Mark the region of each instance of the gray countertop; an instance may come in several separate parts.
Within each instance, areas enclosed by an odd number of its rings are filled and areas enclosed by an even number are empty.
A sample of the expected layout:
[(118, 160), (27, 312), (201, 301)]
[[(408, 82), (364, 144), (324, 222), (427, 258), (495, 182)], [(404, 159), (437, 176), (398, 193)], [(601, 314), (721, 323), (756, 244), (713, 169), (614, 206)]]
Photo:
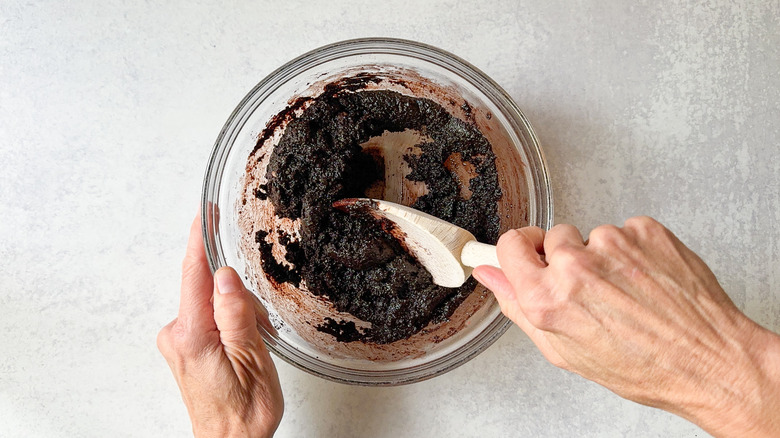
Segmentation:
[[(0, 437), (189, 436), (191, 427), (175, 383), (155, 344), (156, 332), (176, 314), (181, 260), (190, 222), (196, 211), (206, 160), (221, 126), (242, 96), (269, 72), (295, 56), (329, 42), (363, 36), (389, 36), (419, 40), (453, 52), (482, 69), (504, 87), (525, 112), (543, 143), (553, 183), (557, 223), (574, 223), (585, 232), (602, 223), (619, 224), (639, 213), (659, 218), (708, 263), (736, 304), (761, 325), (780, 332), (780, 4), (777, 0), (684, 2), (561, 1), (295, 2), (156, 2), (114, 1), (26, 2), (13, 0), (0, 3), (0, 165)], [(620, 399), (604, 388), (547, 364), (520, 329), (513, 328), (483, 354), (450, 373), (422, 383), (394, 388), (351, 387), (320, 380), (277, 360), (287, 407), (277, 437), (396, 437), (473, 436), (694, 437), (707, 435), (695, 426), (670, 414)]]

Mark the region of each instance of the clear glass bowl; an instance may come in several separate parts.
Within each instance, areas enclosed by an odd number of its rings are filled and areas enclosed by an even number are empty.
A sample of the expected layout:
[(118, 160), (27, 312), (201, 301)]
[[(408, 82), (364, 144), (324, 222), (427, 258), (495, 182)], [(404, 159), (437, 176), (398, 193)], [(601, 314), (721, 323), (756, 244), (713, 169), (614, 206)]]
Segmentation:
[(232, 113), (219, 134), (207, 166), (202, 193), (202, 212), (205, 247), (212, 272), (223, 266), (232, 266), (248, 280), (247, 285), (267, 308), (275, 330), (260, 329), (268, 347), (281, 358), (310, 373), (338, 382), (363, 385), (397, 385), (421, 381), (444, 373), (468, 361), (492, 344), (512, 323), (502, 315), (495, 299), (480, 286), (459, 308), (449, 322), (413, 337), (412, 341), (380, 345), (364, 345), (356, 353), (338, 351), (337, 341), (307, 341), (277, 310), (262, 272), (254, 272), (242, 250), (237, 208), (243, 188), (248, 157), (255, 147), (259, 136), (273, 119), (298, 97), (319, 95), (325, 85), (339, 79), (368, 72), (390, 80), (373, 84), (372, 88), (391, 88), (406, 94), (430, 98), (443, 105), (456, 116), (477, 123), (493, 147), (504, 197), (498, 206), (502, 231), (530, 224), (549, 229), (553, 219), (553, 202), (545, 161), (537, 139), (529, 123), (511, 98), (489, 77), (462, 59), (435, 47), (407, 40), (372, 38), (338, 42), (309, 52), (287, 63), (272, 73), (251, 90)]

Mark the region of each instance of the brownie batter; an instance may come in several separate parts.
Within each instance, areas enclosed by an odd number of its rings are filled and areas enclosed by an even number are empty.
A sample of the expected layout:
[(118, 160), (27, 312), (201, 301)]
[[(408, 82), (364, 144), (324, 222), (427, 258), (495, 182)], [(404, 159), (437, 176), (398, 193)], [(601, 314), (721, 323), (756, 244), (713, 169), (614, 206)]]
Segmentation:
[[(278, 284), (288, 282), (299, 286), (303, 279), (310, 293), (327, 297), (337, 309), (371, 323), (371, 328), (361, 330), (354, 323), (328, 319), (319, 329), (344, 342), (358, 341), (388, 343), (409, 337), (429, 324), (446, 320), (477, 285), (472, 277), (460, 288), (445, 288), (434, 284), (429, 273), (394, 237), (369, 215), (354, 211), (344, 212), (333, 207), (334, 202), (344, 198), (365, 197), (365, 190), (385, 176), (382, 159), (363, 150), (360, 144), (386, 131), (399, 132), (409, 129), (417, 131), (431, 140), (418, 145), (422, 153), (404, 157), (412, 170), (407, 179), (424, 183), (428, 191), (411, 206), (469, 230), (481, 241), (495, 244), (499, 233), (497, 203), (502, 194), (498, 181), (494, 154), (489, 143), (476, 127), (453, 116), (432, 100), (407, 96), (389, 90), (359, 91), (353, 88), (329, 87), (298, 116), (291, 118), (278, 144), (274, 147), (267, 170), (267, 183), (254, 193), (258, 198), (271, 200), (278, 216), (300, 220), (300, 241), (280, 236), (292, 269), (274, 259), (264, 231), (255, 235), (266, 276)], [(454, 156), (474, 169), (475, 176), (468, 181), (469, 196), (464, 196), (461, 184), (448, 162)]]

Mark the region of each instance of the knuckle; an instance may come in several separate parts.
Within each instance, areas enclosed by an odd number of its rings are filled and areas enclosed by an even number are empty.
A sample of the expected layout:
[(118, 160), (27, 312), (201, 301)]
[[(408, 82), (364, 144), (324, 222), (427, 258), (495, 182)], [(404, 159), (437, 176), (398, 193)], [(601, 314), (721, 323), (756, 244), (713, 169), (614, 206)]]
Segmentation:
[(191, 349), (192, 342), (190, 340), (190, 335), (180, 320), (177, 318), (161, 329), (157, 336), (157, 345), (158, 349), (165, 358), (170, 361), (176, 361), (188, 355)]
[(604, 247), (617, 246), (618, 241), (622, 239), (623, 235), (620, 229), (613, 225), (602, 225), (595, 228), (589, 233), (589, 244), (598, 247)]
[(659, 241), (668, 241), (672, 235), (672, 234), (664, 225), (652, 218), (647, 216), (639, 216), (627, 219), (625, 223), (624, 228), (632, 237), (635, 242), (640, 240), (644, 241), (648, 240)]
[(246, 299), (247, 297), (240, 296), (241, 292), (234, 292), (228, 297), (220, 297), (223, 298), (232, 298), (230, 299), (223, 299), (216, 302), (215, 305), (221, 314), (228, 315), (234, 317), (249, 314), (255, 315), (257, 312), (254, 304), (250, 299)]
[(521, 242), (524, 237), (522, 233), (517, 229), (511, 229), (502, 234), (499, 238), (497, 243), (497, 247), (513, 246)]
[(636, 216), (626, 220), (624, 226), (631, 229), (646, 233), (656, 232), (665, 229), (659, 222), (652, 218), (648, 216)]
[(572, 245), (561, 245), (556, 249), (554, 254), (553, 254), (551, 262), (565, 267), (568, 269), (573, 269), (583, 264), (584, 260), (584, 254), (582, 250)]
[(577, 231), (577, 228), (570, 224), (557, 224), (552, 227), (548, 233), (549, 234), (566, 233), (572, 231)]
[(555, 224), (548, 232), (548, 233), (552, 233), (559, 232), (562, 230), (566, 229), (567, 225), (568, 224)]
[[(596, 274), (600, 269), (600, 263), (598, 257), (583, 247), (570, 246), (560, 247), (551, 257), (549, 263), (551, 275), (558, 280), (549, 288), (552, 291), (551, 296), (556, 297), (559, 302), (562, 296), (565, 299), (571, 298), (572, 293), (576, 292), (575, 285), (581, 285), (593, 280)], [(567, 293), (561, 295), (562, 291), (567, 291)]]
[(544, 234), (544, 231), (538, 227), (527, 227), (520, 229), (512, 229), (505, 232), (500, 236), (496, 246), (500, 247), (533, 244), (533, 239), (528, 234), (534, 235), (535, 233)]
[(196, 355), (197, 351), (194, 347), (195, 344), (193, 336), (189, 330), (178, 320), (165, 328), (161, 332), (158, 336), (158, 348), (161, 344), (165, 350), (163, 353), (168, 359), (183, 358), (188, 358)]
[(170, 326), (167, 325), (161, 329), (158, 334), (156, 340), (157, 348), (166, 358), (169, 354), (170, 350)]
[(197, 278), (202, 272), (205, 269), (203, 264), (200, 261), (198, 257), (188, 252), (184, 257), (182, 261), (182, 267), (181, 269), (183, 278)]

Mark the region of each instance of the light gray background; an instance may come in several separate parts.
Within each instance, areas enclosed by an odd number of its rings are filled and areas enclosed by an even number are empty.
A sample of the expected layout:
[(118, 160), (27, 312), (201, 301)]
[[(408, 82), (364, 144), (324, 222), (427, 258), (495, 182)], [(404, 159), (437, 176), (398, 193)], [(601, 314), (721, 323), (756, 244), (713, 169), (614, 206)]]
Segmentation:
[[(190, 425), (176, 385), (155, 346), (156, 332), (177, 313), (180, 263), (190, 222), (195, 213), (206, 160), (222, 124), (245, 93), (273, 69), (303, 52), (337, 40), (368, 36), (403, 37), (433, 44), (461, 56), (489, 74), (520, 104), (543, 142), (553, 181), (557, 222), (571, 222), (586, 231), (601, 223), (619, 224), (632, 215), (649, 214), (663, 221), (706, 260), (740, 308), (764, 326), (780, 331), (780, 77), (780, 1), (510, 1), (346, 2), (112, 1), (22, 2), (0, 2), (0, 437), (188, 436)], [(672, 415), (622, 400), (605, 389), (548, 365), (521, 331), (514, 327), (485, 353), (451, 373), (423, 383), (390, 389), (350, 387), (319, 380), (277, 360), (287, 403), (279, 437), (583, 436), (682, 437), (707, 436), (700, 429)]]

